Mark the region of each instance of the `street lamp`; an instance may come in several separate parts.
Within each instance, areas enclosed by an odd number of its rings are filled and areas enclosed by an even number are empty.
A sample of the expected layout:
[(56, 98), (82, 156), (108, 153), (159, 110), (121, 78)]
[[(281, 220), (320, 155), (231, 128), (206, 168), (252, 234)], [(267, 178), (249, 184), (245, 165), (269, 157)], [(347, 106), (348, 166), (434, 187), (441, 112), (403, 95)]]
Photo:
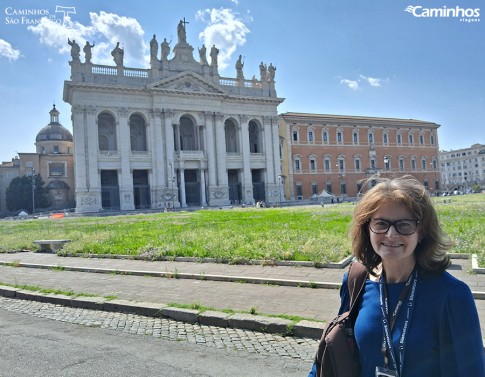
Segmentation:
[(282, 205), (282, 178), (281, 174), (278, 175), (279, 185), (279, 206), (281, 209)]
[(384, 159), (384, 170), (387, 171), (389, 170), (389, 160), (388, 156), (385, 156)]
[(172, 160), (169, 160), (170, 171), (171, 179), (171, 187), (172, 205), (172, 211), (174, 211), (175, 194), (174, 193), (174, 183), (175, 179), (173, 166), (172, 164)]
[(35, 182), (35, 169), (32, 169), (32, 215), (34, 215), (35, 211), (35, 187), (36, 189)]
[[(337, 170), (338, 168), (339, 178), (339, 188), (340, 194), (342, 197), (343, 192), (342, 187), (342, 173), (341, 169), (340, 160), (339, 161), (336, 165)], [(337, 200), (338, 201), (339, 201), (338, 197)]]

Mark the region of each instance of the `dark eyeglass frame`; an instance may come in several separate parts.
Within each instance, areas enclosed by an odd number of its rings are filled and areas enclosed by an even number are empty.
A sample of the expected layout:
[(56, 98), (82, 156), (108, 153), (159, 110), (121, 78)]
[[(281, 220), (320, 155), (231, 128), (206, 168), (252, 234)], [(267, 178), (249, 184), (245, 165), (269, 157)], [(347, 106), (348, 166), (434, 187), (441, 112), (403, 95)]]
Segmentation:
[[(378, 234), (386, 234), (389, 230), (391, 226), (393, 226), (397, 233), (401, 234), (402, 235), (411, 235), (415, 233), (417, 229), (420, 222), (419, 220), (411, 219), (401, 219), (394, 221), (392, 221), (380, 218), (371, 218), (368, 222), (369, 228), (373, 233)], [(399, 230), (399, 223), (403, 223), (401, 222), (411, 223), (415, 223), (415, 226), (413, 231), (409, 233), (403, 233), (403, 232)], [(377, 231), (372, 228), (372, 221), (377, 221), (385, 223), (387, 223), (387, 227), (385, 230), (381, 230)]]

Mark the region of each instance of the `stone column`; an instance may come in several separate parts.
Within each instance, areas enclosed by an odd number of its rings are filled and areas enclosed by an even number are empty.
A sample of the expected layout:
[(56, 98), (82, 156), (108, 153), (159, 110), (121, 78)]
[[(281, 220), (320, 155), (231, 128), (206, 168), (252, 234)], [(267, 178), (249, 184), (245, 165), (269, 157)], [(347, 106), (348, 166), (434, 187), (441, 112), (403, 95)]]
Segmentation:
[(207, 206), (206, 194), (205, 185), (205, 168), (204, 163), (201, 163), (200, 171), (200, 186), (201, 202), (201, 206)]
[(226, 148), (224, 126), (223, 122), (224, 114), (220, 113), (215, 113), (215, 139), (216, 155), (217, 177), (217, 188), (211, 194), (211, 205), (230, 205), (229, 195), (228, 178), (226, 164)]
[(214, 117), (214, 113), (210, 112), (205, 112), (205, 123), (206, 121), (205, 133), (206, 147), (208, 162), (208, 175), (209, 193), (215, 188), (217, 180), (216, 179), (216, 157), (215, 152), (214, 129), (214, 125), (215, 121)]
[(180, 178), (180, 204), (182, 208), (183, 208), (187, 207), (186, 200), (186, 194), (185, 189), (186, 191), (185, 182), (184, 169), (182, 166), (179, 170)]
[(275, 178), (274, 161), (274, 144), (272, 126), (272, 118), (264, 116), (263, 119), (263, 126), (265, 151), (266, 167), (266, 182), (268, 186), (274, 186), (276, 182)]
[(227, 185), (227, 179), (228, 181), (226, 166), (226, 153), (225, 138), (224, 125), (222, 121), (225, 115), (217, 112), (215, 119), (216, 143), (217, 169), (217, 183), (220, 188)]
[(251, 171), (250, 162), (250, 156), (249, 133), (249, 117), (244, 115), (243, 114), (240, 118), (241, 125), (240, 129), (241, 129), (240, 135), (241, 139), (242, 152), (243, 160), (243, 177), (242, 188), (243, 202), (247, 204), (251, 204), (255, 202), (253, 194), (253, 188)]
[(163, 179), (163, 184), (165, 187), (165, 198), (170, 198), (175, 207), (179, 205), (179, 200), (177, 197), (178, 188), (177, 187), (175, 161), (174, 130), (172, 117), (174, 112), (170, 109), (165, 109), (161, 111), (164, 124), (165, 148), (165, 157), (164, 164), (165, 162), (166, 173)]
[(121, 160), (121, 170), (119, 174), (120, 200), (120, 210), (135, 210), (133, 192), (133, 176), (130, 167), (131, 148), (129, 123), (127, 117), (129, 112), (124, 108), (120, 108), (118, 111), (119, 121), (118, 119), (119, 140), (119, 149)]
[(165, 140), (165, 167), (167, 172), (166, 177), (164, 180), (165, 185), (171, 183), (171, 179), (175, 176), (175, 172), (174, 167), (170, 168), (169, 164), (174, 162), (174, 152), (175, 148), (174, 143), (174, 129), (172, 120), (173, 112), (174, 111), (165, 109), (166, 110), (162, 110), (162, 114)]
[(150, 183), (151, 198), (152, 200), (151, 208), (155, 209), (164, 207), (165, 202), (163, 189), (165, 180), (166, 168), (164, 162), (164, 157), (165, 147), (163, 142), (162, 127), (162, 114), (161, 109), (157, 108), (151, 111), (150, 142), (150, 149), (152, 157), (152, 166), (151, 173), (152, 179)]

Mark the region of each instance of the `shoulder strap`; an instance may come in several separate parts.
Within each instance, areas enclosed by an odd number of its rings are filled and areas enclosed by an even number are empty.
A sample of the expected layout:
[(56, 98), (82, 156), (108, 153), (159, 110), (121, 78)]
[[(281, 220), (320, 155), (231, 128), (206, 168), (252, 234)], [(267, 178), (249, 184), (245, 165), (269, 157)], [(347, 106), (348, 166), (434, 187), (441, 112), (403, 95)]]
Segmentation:
[(355, 261), (351, 263), (349, 268), (348, 279), (348, 287), (350, 299), (349, 307), (351, 312), (352, 312), (356, 302), (361, 294), (365, 285), (367, 279), (368, 273), (365, 266), (359, 262)]

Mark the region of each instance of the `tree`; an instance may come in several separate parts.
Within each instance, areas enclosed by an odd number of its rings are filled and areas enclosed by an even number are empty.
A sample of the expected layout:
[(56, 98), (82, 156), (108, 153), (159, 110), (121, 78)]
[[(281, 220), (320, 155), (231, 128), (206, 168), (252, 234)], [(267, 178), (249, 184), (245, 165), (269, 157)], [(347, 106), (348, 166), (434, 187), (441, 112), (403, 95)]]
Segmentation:
[[(23, 176), (14, 178), (10, 183), (6, 191), (6, 203), (7, 207), (10, 211), (14, 211), (22, 209), (27, 210), (33, 213), (33, 205), (35, 203), (35, 208), (45, 208), (49, 206), (49, 200), (47, 195), (48, 189), (43, 185), (45, 184), (40, 175), (35, 175), (32, 177)], [(34, 176), (34, 202), (32, 200), (32, 193), (33, 189), (32, 182)]]

